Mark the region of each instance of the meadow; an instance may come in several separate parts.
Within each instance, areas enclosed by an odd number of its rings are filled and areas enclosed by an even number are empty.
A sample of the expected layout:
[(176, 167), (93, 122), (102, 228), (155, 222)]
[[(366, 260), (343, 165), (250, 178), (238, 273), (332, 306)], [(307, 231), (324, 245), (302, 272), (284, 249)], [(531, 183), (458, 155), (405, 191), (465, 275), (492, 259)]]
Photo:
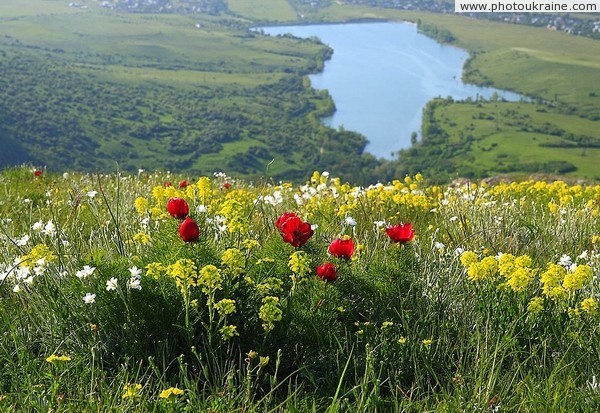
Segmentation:
[(600, 234), (598, 230), (600, 186), (537, 181), (486, 183), (463, 181), (438, 187), (419, 174), (367, 187), (354, 187), (325, 172), (315, 172), (303, 186), (269, 181), (250, 183), (220, 173), (198, 177), (163, 173), (59, 174), (24, 166), (0, 173), (0, 364), (0, 410), (7, 411), (306, 412), (447, 411), (594, 412), (600, 410), (600, 305)]

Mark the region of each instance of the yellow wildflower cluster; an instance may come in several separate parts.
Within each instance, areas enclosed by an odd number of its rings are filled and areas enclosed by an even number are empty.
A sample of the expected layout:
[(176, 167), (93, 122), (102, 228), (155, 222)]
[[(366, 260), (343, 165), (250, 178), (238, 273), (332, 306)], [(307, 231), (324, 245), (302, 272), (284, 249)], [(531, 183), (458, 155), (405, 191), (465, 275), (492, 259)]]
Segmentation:
[(148, 211), (148, 200), (143, 197), (139, 197), (135, 199), (134, 204), (135, 207), (138, 214), (138, 215), (142, 217), (146, 215)]
[(197, 269), (193, 261), (189, 259), (181, 259), (168, 266), (166, 272), (175, 280), (176, 284), (181, 290), (185, 294), (188, 289), (199, 284)]
[(582, 310), (585, 312), (590, 315), (594, 315), (598, 314), (599, 310), (599, 305), (597, 301), (593, 298), (587, 298), (583, 300), (582, 301), (580, 305)]
[(540, 280), (542, 284), (542, 290), (544, 295), (556, 301), (562, 300), (567, 298), (568, 294), (581, 289), (592, 279), (592, 268), (588, 265), (578, 265), (572, 270), (568, 270), (564, 267), (560, 265), (548, 262), (546, 271), (541, 274)]
[(71, 361), (71, 357), (64, 355), (59, 355), (53, 354), (51, 355), (45, 359), (45, 361), (54, 365), (60, 365), (69, 361)]
[(511, 254), (502, 254), (498, 260), (498, 269), (500, 274), (507, 280), (506, 283), (513, 291), (518, 292), (524, 291), (532, 280), (534, 279), (535, 273), (531, 268), (532, 261), (528, 255), (523, 255), (516, 257)]
[(255, 287), (261, 296), (265, 296), (269, 295), (278, 294), (283, 291), (283, 281), (277, 278), (273, 277), (269, 277)]
[(164, 390), (159, 394), (159, 398), (169, 400), (174, 400), (178, 398), (179, 396), (184, 394), (184, 391), (176, 387), (171, 387), (169, 388)]
[(124, 391), (122, 397), (124, 399), (137, 399), (141, 397), (141, 396), (140, 392), (142, 388), (142, 384), (126, 384), (123, 389)]
[(52, 262), (56, 260), (56, 257), (47, 245), (43, 244), (38, 244), (33, 247), (29, 253), (21, 257), (20, 262), (20, 267), (29, 267), (31, 270), (38, 263), (43, 261), (46, 263)]
[(242, 189), (239, 189), (228, 192), (217, 213), (227, 218), (225, 222), (230, 233), (246, 234), (249, 229), (249, 215), (253, 203), (254, 195), (250, 191)]
[(498, 272), (498, 262), (495, 257), (488, 256), (479, 261), (477, 260), (473, 261), (473, 251), (467, 251), (462, 254), (461, 261), (467, 270), (468, 279), (474, 281), (491, 280), (495, 278)]
[(590, 210), (591, 216), (597, 216), (599, 211), (597, 205), (593, 200), (597, 199), (600, 195), (600, 185), (591, 186), (571, 185), (559, 180), (552, 182), (536, 181), (530, 180), (530, 181), (506, 183), (500, 183), (490, 188), (489, 193), (495, 196), (509, 197), (515, 199), (530, 198), (538, 200), (546, 200), (548, 209), (552, 213), (559, 213), (562, 208), (570, 206), (584, 207)]
[(262, 326), (266, 333), (273, 330), (276, 321), (280, 321), (282, 318), (282, 311), (280, 307), (280, 301), (278, 297), (271, 296), (267, 296), (262, 299), (262, 304), (259, 310), (259, 317), (262, 322)]
[(311, 261), (310, 256), (306, 252), (302, 251), (296, 251), (290, 255), (288, 265), (291, 270), (294, 274), (294, 279), (301, 279), (311, 272), (311, 266), (310, 268)]
[(234, 313), (236, 310), (236, 304), (235, 300), (231, 299), (223, 299), (218, 302), (214, 304), (214, 307), (221, 316), (225, 316)]
[(200, 271), (200, 276), (198, 279), (198, 285), (202, 287), (202, 291), (206, 294), (209, 294), (213, 292), (222, 288), (221, 284), (223, 280), (221, 272), (216, 266), (212, 265), (205, 265)]
[(237, 328), (235, 325), (226, 325), (219, 329), (219, 333), (220, 333), (223, 340), (227, 340), (239, 335)]
[(232, 275), (237, 276), (244, 272), (246, 262), (246, 258), (244, 254), (240, 250), (236, 248), (231, 248), (226, 250), (223, 254), (221, 258), (222, 263)]

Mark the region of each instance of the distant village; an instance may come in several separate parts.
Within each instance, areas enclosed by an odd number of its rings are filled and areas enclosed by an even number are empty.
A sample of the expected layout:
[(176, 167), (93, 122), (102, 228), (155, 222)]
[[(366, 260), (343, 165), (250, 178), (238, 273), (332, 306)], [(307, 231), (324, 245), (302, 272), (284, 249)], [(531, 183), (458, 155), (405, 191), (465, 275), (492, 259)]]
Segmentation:
[[(600, 39), (600, 19), (591, 14), (582, 15), (572, 14), (560, 15), (544, 13), (462, 13), (473, 18), (493, 20), (516, 24), (544, 27), (549, 30), (561, 31), (576, 35)], [(228, 10), (226, 0), (96, 0), (100, 6), (111, 9), (142, 13), (196, 13), (219, 14)], [(421, 0), (336, 0), (339, 4), (352, 4), (406, 10), (415, 10), (454, 14), (454, 1)], [(317, 9), (330, 4), (335, 0), (292, 0), (293, 4)], [(68, 6), (75, 7), (86, 7), (72, 1)], [(304, 14), (299, 13), (300, 17), (304, 17)]]

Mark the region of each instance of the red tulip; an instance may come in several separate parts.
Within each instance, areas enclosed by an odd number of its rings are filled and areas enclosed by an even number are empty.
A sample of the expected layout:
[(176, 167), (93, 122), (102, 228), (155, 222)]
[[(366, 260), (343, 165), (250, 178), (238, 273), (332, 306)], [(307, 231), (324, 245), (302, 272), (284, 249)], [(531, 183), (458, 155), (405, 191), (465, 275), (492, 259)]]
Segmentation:
[(163, 187), (165, 188), (173, 186), (171, 185), (173, 184), (169, 181), (165, 181), (164, 183), (163, 181)]
[(182, 240), (186, 242), (192, 242), (196, 241), (199, 237), (199, 228), (196, 222), (192, 218), (188, 217), (179, 225), (179, 234)]
[(336, 267), (331, 263), (327, 262), (317, 267), (316, 271), (318, 276), (322, 279), (327, 282), (332, 282), (336, 280), (337, 278), (337, 272)]
[(232, 185), (228, 182), (226, 182), (223, 184), (223, 188), (226, 190), (228, 190), (231, 186)]
[(38, 177), (43, 175), (43, 172), (40, 170), (35, 170), (34, 172), (34, 176), (37, 176)]
[(179, 188), (183, 189), (184, 187), (185, 189), (188, 185), (188, 184), (187, 180), (181, 180), (179, 184)]
[(386, 228), (386, 232), (389, 237), (393, 243), (407, 243), (412, 241), (415, 235), (414, 231), (410, 223), (406, 223), (404, 224), (400, 224)]
[(183, 219), (187, 216), (189, 212), (189, 208), (187, 203), (184, 199), (180, 198), (169, 198), (167, 205), (167, 210), (170, 215), (177, 219)]
[(339, 258), (350, 259), (354, 252), (354, 244), (352, 239), (347, 236), (342, 237), (344, 238), (339, 238), (332, 241), (329, 247), (329, 253), (334, 256)]

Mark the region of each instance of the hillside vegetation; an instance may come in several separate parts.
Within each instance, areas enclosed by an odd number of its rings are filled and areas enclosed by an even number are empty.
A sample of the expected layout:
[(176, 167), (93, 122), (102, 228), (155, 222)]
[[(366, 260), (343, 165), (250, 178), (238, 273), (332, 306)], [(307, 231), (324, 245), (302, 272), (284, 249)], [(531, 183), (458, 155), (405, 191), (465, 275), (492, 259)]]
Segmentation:
[[(79, 7), (70, 7), (58, 0), (29, 0), (0, 6), (3, 36), (0, 40), (0, 96), (0, 142), (14, 149), (0, 153), (1, 165), (13, 165), (28, 162), (56, 170), (73, 169), (84, 171), (145, 170), (178, 170), (194, 174), (227, 171), (253, 179), (265, 176), (301, 180), (314, 168), (327, 169), (355, 183), (371, 183), (421, 171), (442, 182), (459, 176), (482, 177), (502, 173), (525, 175), (535, 172), (564, 174), (595, 180), (596, 144), (600, 122), (600, 42), (538, 28), (469, 19), (459, 16), (355, 6), (334, 2), (274, 1), (258, 0), (198, 3), (213, 5), (210, 13), (177, 14), (195, 2), (177, 2), (172, 11), (157, 8), (154, 14), (100, 8), (97, 1), (82, 1)], [(528, 103), (477, 102), (469, 104), (446, 101), (444, 105), (430, 104), (419, 142), (388, 162), (363, 153), (367, 138), (351, 131), (324, 127), (318, 119), (336, 109), (326, 91), (313, 91), (306, 75), (320, 70), (333, 51), (315, 39), (303, 40), (290, 37), (270, 37), (248, 30), (256, 24), (296, 21), (337, 22), (352, 20), (409, 20), (418, 22), (421, 31), (439, 40), (450, 42), (472, 52), (464, 73), (464, 80), (523, 93)], [(514, 145), (528, 149), (518, 154)], [(444, 122), (457, 114), (459, 121)], [(512, 116), (528, 121), (511, 122)]]
[(88, 1), (89, 9), (72, 9), (61, 2), (66, 13), (58, 12), (58, 6), (41, 15), (32, 10), (29, 15), (12, 16), (10, 8), (2, 18), (3, 36), (0, 40), (0, 94), (0, 142), (15, 150), (0, 154), (0, 162), (6, 165), (28, 162), (59, 170), (64, 169), (112, 171), (117, 168), (133, 171), (138, 169), (187, 171), (191, 173), (209, 173), (216, 170), (236, 171), (249, 177), (269, 176), (299, 178), (309, 173), (308, 165), (325, 165), (345, 176), (360, 179), (364, 167), (366, 180), (374, 180), (367, 167), (375, 160), (369, 156), (360, 156), (367, 140), (358, 134), (328, 129), (317, 120), (335, 107), (328, 94), (311, 89), (304, 75), (321, 69), (332, 50), (313, 40), (261, 36), (248, 31), (247, 22), (231, 17), (130, 14), (101, 10)]

